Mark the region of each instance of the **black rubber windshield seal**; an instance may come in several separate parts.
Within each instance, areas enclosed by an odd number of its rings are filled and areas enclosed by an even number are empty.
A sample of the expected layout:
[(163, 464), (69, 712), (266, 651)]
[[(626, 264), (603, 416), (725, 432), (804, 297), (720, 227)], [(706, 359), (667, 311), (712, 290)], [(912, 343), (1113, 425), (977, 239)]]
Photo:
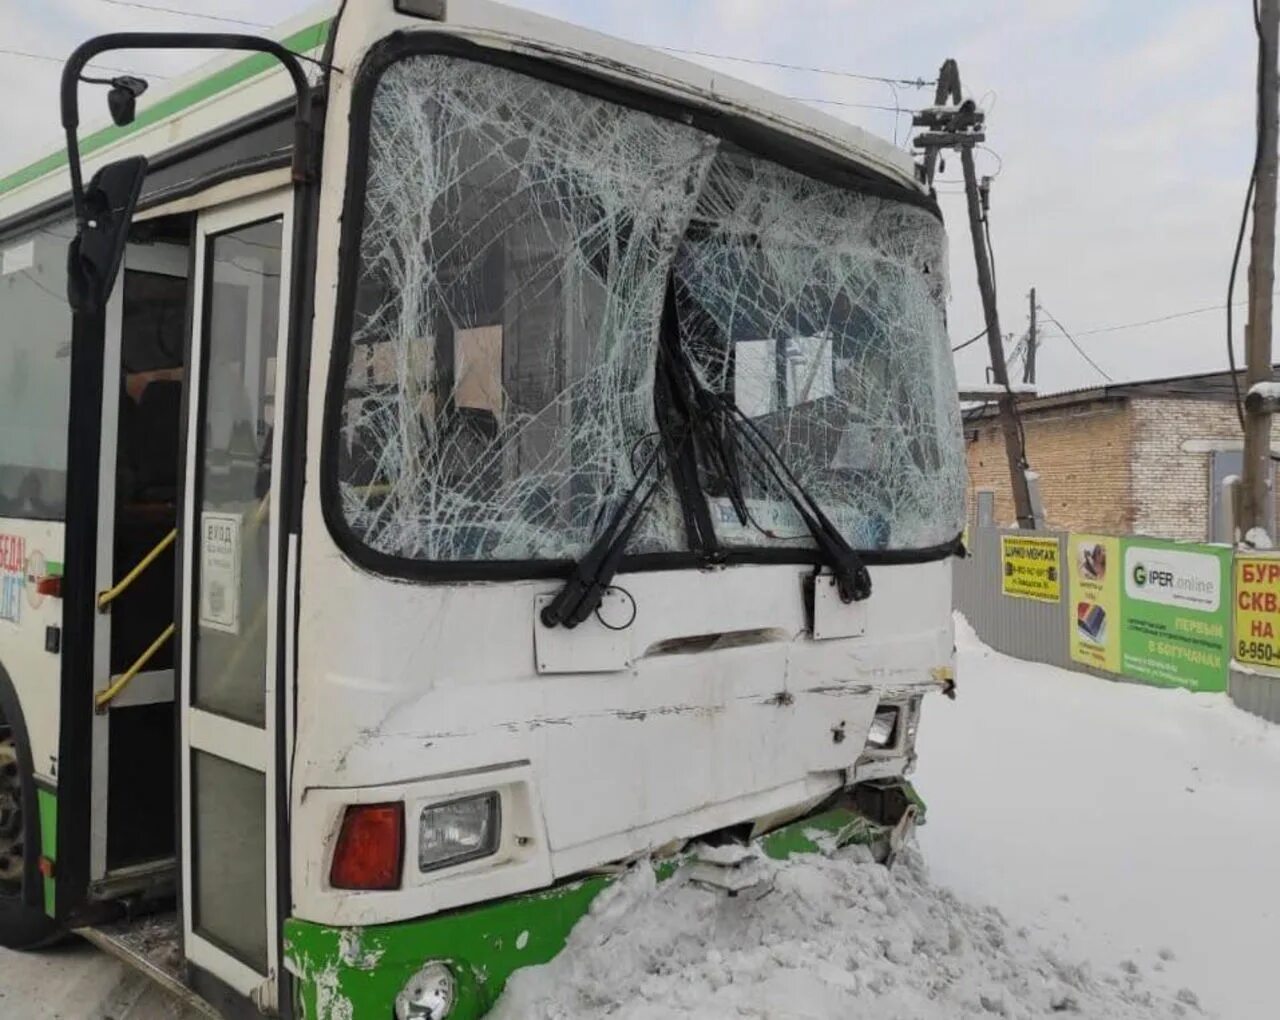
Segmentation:
[[(339, 281), (323, 420), (323, 442), (320, 461), (320, 500), (323, 517), (338, 547), (354, 564), (375, 573), (407, 581), (440, 582), (568, 578), (575, 566), (572, 560), (512, 560), (428, 561), (394, 555), (372, 548), (353, 532), (343, 513), (339, 477), (339, 443), (348, 369), (351, 359), (370, 152), (370, 127), (377, 86), (386, 70), (407, 57), (440, 54), (506, 68), (623, 106), (689, 125), (754, 154), (841, 188), (917, 207), (942, 220), (935, 198), (837, 154), (746, 117), (620, 82), (553, 59), (488, 48), (458, 36), (434, 31), (397, 32), (371, 47), (355, 79), (350, 118), (350, 140), (339, 253)], [(716, 561), (725, 564), (822, 564), (823, 556), (817, 548), (719, 548)], [(635, 554), (623, 558), (619, 572), (706, 568), (707, 550), (690, 550)], [(953, 556), (959, 538), (926, 549), (858, 551), (868, 565), (924, 563)]]

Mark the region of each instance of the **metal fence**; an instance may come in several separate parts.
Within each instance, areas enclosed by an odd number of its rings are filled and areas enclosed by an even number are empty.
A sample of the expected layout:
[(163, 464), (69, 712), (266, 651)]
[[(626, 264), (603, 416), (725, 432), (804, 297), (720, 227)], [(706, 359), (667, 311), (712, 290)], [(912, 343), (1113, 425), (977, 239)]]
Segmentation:
[[(1070, 596), (1066, 577), (1062, 578), (1060, 598), (1056, 603), (1004, 596), (1002, 589), (1001, 535), (1027, 536), (1024, 530), (975, 527), (968, 532), (968, 558), (953, 561), (953, 600), (955, 608), (962, 612), (983, 642), (996, 650), (1015, 657), (1115, 679), (1111, 674), (1095, 671), (1071, 659), (1069, 652), (1067, 600)], [(1232, 669), (1229, 678), (1229, 693), (1236, 706), (1280, 724), (1280, 679)], [(1067, 565), (1067, 534), (1058, 532), (1036, 532), (1037, 537), (1058, 539), (1060, 564)]]
[[(1067, 631), (1065, 626), (1067, 589), (1064, 577), (1059, 602), (1049, 602), (1006, 597), (1002, 594), (1001, 555), (1001, 535), (1027, 536), (1027, 532), (992, 528), (971, 528), (968, 537), (968, 558), (954, 561), (953, 576), (954, 607), (963, 613), (983, 641), (996, 650), (1015, 657), (1068, 668), (1078, 667), (1069, 657)], [(1059, 543), (1059, 564), (1066, 564), (1066, 534), (1054, 532), (1036, 532), (1036, 537), (1057, 539)]]

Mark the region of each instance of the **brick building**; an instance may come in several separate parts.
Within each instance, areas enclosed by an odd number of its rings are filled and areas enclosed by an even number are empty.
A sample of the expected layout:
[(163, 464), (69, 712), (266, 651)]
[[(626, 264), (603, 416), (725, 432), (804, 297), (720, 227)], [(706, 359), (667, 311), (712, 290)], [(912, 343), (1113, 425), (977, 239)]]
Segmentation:
[[(1210, 538), (1217, 515), (1221, 478), (1241, 472), (1242, 437), (1229, 373), (1214, 373), (1104, 386), (1021, 400), (1020, 405), (1029, 463), (1039, 474), (1046, 521), (1050, 528), (1115, 534), (1134, 533), (1157, 537), (1202, 541)], [(1002, 434), (993, 405), (965, 411), (965, 435), (968, 454), (970, 520), (980, 503), (994, 507), (992, 520), (1002, 526), (1015, 519)], [(1280, 417), (1273, 426), (1273, 451), (1280, 456)]]

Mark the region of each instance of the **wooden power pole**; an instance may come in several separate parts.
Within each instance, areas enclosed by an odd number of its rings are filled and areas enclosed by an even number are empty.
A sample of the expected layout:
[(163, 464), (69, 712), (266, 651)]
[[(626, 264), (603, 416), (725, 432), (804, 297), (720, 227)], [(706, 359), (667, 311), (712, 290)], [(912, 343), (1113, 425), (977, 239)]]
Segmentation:
[(1023, 382), (1027, 384), (1034, 385), (1036, 381), (1036, 355), (1038, 338), (1037, 333), (1037, 313), (1036, 290), (1033, 286), (1030, 291), (1029, 302), (1029, 308), (1030, 314)]
[[(1274, 286), (1275, 235), (1277, 212), (1277, 160), (1278, 98), (1277, 39), (1280, 34), (1280, 0), (1260, 0), (1259, 94), (1258, 103), (1259, 156), (1254, 196), (1246, 340), (1246, 383), (1249, 389), (1272, 380), (1272, 297)], [(1251, 392), (1246, 402), (1241, 512), (1241, 532), (1260, 527), (1271, 537), (1275, 522), (1268, 519), (1269, 490), (1273, 471), (1271, 455), (1271, 422), (1274, 399), (1263, 399)]]
[(983, 131), (984, 116), (973, 101), (963, 99), (958, 64), (949, 58), (940, 69), (934, 107), (915, 114), (913, 124), (926, 130), (915, 138), (915, 145), (924, 150), (924, 159), (919, 169), (924, 182), (932, 188), (941, 150), (958, 149), (961, 160), (978, 284), (982, 300), (989, 351), (991, 379), (1002, 388), (997, 403), (1009, 468), (1015, 513), (1020, 528), (1035, 529), (1036, 523), (1027, 472), (1028, 466), (1014, 394), (1010, 387), (997, 308), (993, 269), (985, 234), (989, 191), (978, 180), (973, 153), (974, 146), (986, 140)]

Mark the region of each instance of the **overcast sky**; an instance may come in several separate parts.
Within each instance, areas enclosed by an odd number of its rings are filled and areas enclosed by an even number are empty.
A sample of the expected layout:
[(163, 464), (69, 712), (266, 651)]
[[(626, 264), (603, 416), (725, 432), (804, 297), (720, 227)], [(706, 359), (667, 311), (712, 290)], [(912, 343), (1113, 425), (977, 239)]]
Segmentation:
[[(1222, 304), (1253, 144), (1255, 48), (1249, 0), (793, 0), (524, 0), (523, 6), (644, 43), (894, 77), (931, 78), (944, 57), (957, 57), (966, 87), (988, 112), (989, 153), (979, 152), (979, 172), (994, 174), (992, 219), (1003, 331), (1021, 336), (1027, 327), (1029, 287), (1105, 372), (1122, 380), (1226, 367), (1224, 314), (1219, 310), (1135, 328), (1096, 330)], [(0, 48), (61, 57), (90, 34), (120, 29), (217, 29), (219, 22), (143, 11), (111, 0), (0, 0)], [(57, 147), (57, 64), (0, 53), (0, 138), (6, 167)], [(841, 76), (705, 61), (788, 95), (875, 105), (894, 105), (887, 86)], [(953, 292), (950, 320), (954, 343), (972, 336), (982, 324), (963, 198), (947, 183), (939, 185), (951, 235)], [(1043, 391), (1085, 386), (1102, 378), (1047, 321), (1038, 368)], [(149, 4), (256, 22), (277, 22), (314, 6), (307, 0), (137, 0)], [(896, 114), (854, 107), (823, 107), (892, 140)], [(156, 74), (181, 70), (187, 61), (154, 54), (112, 55), (111, 63)], [(987, 355), (981, 342), (956, 357), (962, 382), (982, 382)], [(902, 107), (923, 105), (931, 90), (899, 89)], [(909, 119), (898, 119), (898, 143), (908, 139)], [(959, 178), (959, 159), (948, 165), (944, 181)]]

